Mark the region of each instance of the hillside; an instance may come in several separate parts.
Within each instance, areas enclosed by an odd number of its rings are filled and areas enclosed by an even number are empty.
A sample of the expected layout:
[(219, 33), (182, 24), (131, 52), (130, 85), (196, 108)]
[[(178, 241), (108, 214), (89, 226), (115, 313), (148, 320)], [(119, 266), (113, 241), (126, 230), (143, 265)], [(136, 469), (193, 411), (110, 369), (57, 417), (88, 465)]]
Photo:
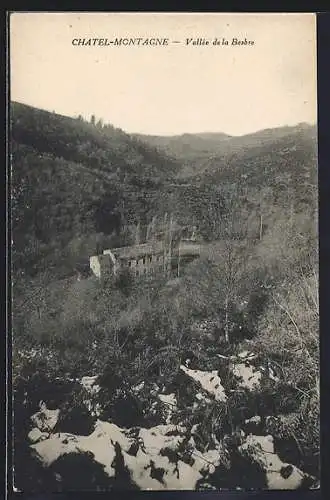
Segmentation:
[(100, 121), (96, 123), (88, 123), (79, 117), (75, 119), (42, 110), (14, 102), (11, 107), (12, 139), (18, 143), (33, 147), (38, 151), (78, 163), (103, 173), (109, 177), (111, 181), (115, 179), (121, 181), (128, 175), (131, 177), (143, 175), (147, 177), (152, 177), (156, 180), (163, 180), (172, 176), (178, 168), (178, 164), (170, 161), (142, 142), (109, 124), (104, 124)]
[[(270, 238), (274, 232), (274, 226), (285, 219), (291, 224), (297, 224), (296, 229), (315, 238), (314, 222), (317, 209), (317, 170), (315, 166), (317, 160), (316, 131), (315, 127), (305, 126), (292, 127), (272, 131), (265, 131), (238, 139), (226, 141), (233, 144), (233, 149), (225, 155), (208, 157), (202, 160), (196, 160), (192, 167), (190, 161), (184, 165), (176, 182), (171, 184), (169, 190), (176, 217), (186, 218), (193, 217), (201, 225), (204, 238), (209, 239), (222, 237), (229, 218), (236, 227), (234, 231), (238, 237), (257, 237), (260, 229), (260, 220), (262, 216), (262, 235), (269, 233)], [(301, 220), (308, 214), (302, 226)], [(311, 225), (307, 229), (309, 219)]]
[[(310, 162), (314, 164), (317, 157), (316, 138), (316, 127), (306, 125), (299, 125), (295, 127), (285, 127), (278, 129), (263, 130), (257, 133), (231, 139), (222, 155), (210, 157), (203, 174), (208, 175), (217, 174), (226, 177), (239, 178), (243, 173), (249, 178), (254, 177), (254, 182), (261, 181), (268, 182), (274, 180), (266, 176), (269, 174), (281, 176), (289, 172), (297, 176), (302, 174), (300, 166), (307, 170)], [(267, 172), (267, 166), (271, 167), (271, 172)]]
[[(43, 253), (51, 253), (54, 259), (54, 251), (63, 252), (65, 247), (78, 237), (101, 234), (123, 236), (133, 225), (151, 218), (155, 211), (155, 205), (164, 185), (178, 172), (179, 164), (146, 145), (110, 125), (94, 124), (54, 114), (14, 102), (11, 107), (12, 153), (12, 202), (15, 264), (26, 268), (34, 264), (35, 259)], [(91, 247), (84, 252), (94, 251)]]

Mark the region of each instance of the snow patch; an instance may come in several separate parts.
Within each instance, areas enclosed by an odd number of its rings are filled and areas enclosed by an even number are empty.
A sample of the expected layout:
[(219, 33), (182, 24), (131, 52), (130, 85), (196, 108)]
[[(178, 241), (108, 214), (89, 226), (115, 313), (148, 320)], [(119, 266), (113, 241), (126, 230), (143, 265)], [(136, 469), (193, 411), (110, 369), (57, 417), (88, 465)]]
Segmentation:
[[(77, 436), (66, 433), (59, 433), (51, 436), (47, 439), (30, 446), (45, 466), (49, 466), (64, 454), (90, 452), (94, 455), (95, 461), (104, 466), (104, 471), (110, 478), (115, 476), (116, 472), (112, 464), (116, 455), (115, 444), (118, 443), (125, 465), (128, 469), (132, 479), (141, 490), (186, 490), (195, 488), (197, 481), (208, 474), (212, 474), (220, 461), (218, 450), (210, 450), (203, 454), (194, 449), (190, 450), (192, 459), (188, 465), (183, 461), (181, 455), (181, 447), (186, 438), (187, 429), (183, 426), (169, 425), (161, 425), (148, 429), (140, 428), (136, 437), (132, 437), (130, 430), (120, 428), (112, 423), (97, 421), (94, 432), (87, 436)], [(151, 476), (152, 468), (160, 469), (162, 477), (157, 479)], [(131, 454), (131, 448), (133, 444), (138, 444), (138, 448), (135, 454)], [(168, 453), (178, 459), (169, 458)]]
[(249, 360), (249, 361), (254, 359), (258, 356), (257, 355), (250, 351), (247, 350), (240, 352), (238, 355), (239, 358), (246, 361)]
[(248, 364), (242, 363), (237, 363), (233, 368), (233, 373), (236, 377), (240, 379), (239, 385), (244, 388), (251, 390), (255, 390), (259, 387), (262, 376), (261, 372), (256, 370), (256, 368)]
[(256, 436), (251, 434), (247, 436), (245, 443), (244, 443), (238, 448), (242, 455), (250, 459), (261, 467), (266, 472), (267, 487), (270, 489), (285, 489), (292, 490), (300, 487), (306, 475), (298, 468), (290, 464), (282, 462), (278, 455), (274, 451), (274, 444), (272, 435), (264, 436)]
[(116, 454), (114, 445), (117, 441), (122, 449), (128, 449), (132, 441), (128, 439), (116, 425), (105, 422), (98, 421), (93, 432), (88, 436), (80, 436), (67, 433), (60, 433), (52, 435), (48, 439), (31, 446), (36, 452), (38, 456), (44, 465), (49, 466), (60, 457), (65, 454), (72, 453), (78, 453), (89, 452), (93, 453), (95, 461), (104, 466), (105, 473), (110, 477), (115, 476), (115, 469), (111, 466)]
[(180, 368), (187, 375), (200, 384), (205, 391), (214, 396), (217, 401), (226, 402), (227, 398), (224, 387), (221, 385), (221, 381), (216, 370), (210, 371), (192, 370), (188, 368), (181, 364)]
[(173, 406), (171, 407), (175, 407), (177, 406), (177, 402), (176, 397), (174, 393), (170, 393), (172, 394), (159, 394), (158, 396), (160, 400), (164, 403)]
[(49, 433), (43, 432), (38, 428), (36, 427), (29, 432), (28, 436), (28, 440), (32, 443), (36, 443), (43, 440), (48, 438), (49, 437)]

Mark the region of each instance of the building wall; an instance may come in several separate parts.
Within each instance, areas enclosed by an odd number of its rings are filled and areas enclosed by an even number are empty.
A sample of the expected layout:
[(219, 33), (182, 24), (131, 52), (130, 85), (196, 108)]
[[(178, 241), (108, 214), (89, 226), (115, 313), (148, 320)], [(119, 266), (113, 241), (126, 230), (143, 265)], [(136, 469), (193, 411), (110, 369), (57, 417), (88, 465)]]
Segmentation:
[(112, 268), (112, 272), (115, 274), (117, 274), (117, 273), (120, 268), (120, 263), (113, 253), (110, 249), (108, 249), (103, 251), (103, 255), (110, 259), (109, 260), (109, 261)]
[(179, 253), (182, 255), (190, 255), (199, 256), (201, 251), (201, 247), (200, 244), (190, 240), (182, 240), (180, 243), (179, 249)]
[(134, 276), (138, 276), (160, 274), (169, 270), (170, 262), (170, 258), (165, 258), (165, 270), (164, 267), (164, 254), (146, 254), (146, 255), (133, 258), (125, 259), (122, 263), (122, 268), (125, 268), (131, 271)]
[(96, 277), (100, 278), (101, 276), (101, 268), (99, 256), (91, 256), (90, 259), (90, 268)]
[(114, 270), (114, 266), (112, 260), (109, 255), (99, 255), (95, 256), (91, 256), (90, 259), (90, 267), (95, 276), (101, 279), (110, 277), (113, 274)]

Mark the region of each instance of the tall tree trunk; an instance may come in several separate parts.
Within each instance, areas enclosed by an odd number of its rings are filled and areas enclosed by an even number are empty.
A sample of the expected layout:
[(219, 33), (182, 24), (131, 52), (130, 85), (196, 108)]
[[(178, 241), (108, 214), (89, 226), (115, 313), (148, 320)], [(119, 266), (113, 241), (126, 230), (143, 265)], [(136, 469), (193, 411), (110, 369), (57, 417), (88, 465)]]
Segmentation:
[(166, 262), (164, 262), (165, 268), (165, 273), (168, 277), (170, 271), (169, 266), (171, 262), (172, 246), (172, 230), (173, 220), (173, 216), (171, 213), (171, 215), (168, 226), (168, 248), (166, 254)]
[(141, 230), (140, 223), (139, 221), (136, 227), (135, 236), (135, 244), (138, 245), (140, 244), (141, 240)]
[(167, 219), (167, 213), (164, 214), (163, 227), (163, 275), (165, 276), (166, 255), (167, 241), (167, 232), (168, 234), (167, 227), (167, 223), (166, 225)]
[(263, 216), (261, 212), (260, 215), (260, 220), (259, 235), (259, 240), (263, 239), (262, 238), (263, 226)]
[(177, 271), (177, 275), (179, 278), (180, 274), (180, 259), (181, 257), (180, 252), (181, 240), (180, 238), (178, 249), (178, 258)]
[(293, 227), (293, 215), (294, 211), (293, 202), (291, 199), (290, 208), (290, 229), (294, 228)]
[(228, 297), (226, 297), (225, 302), (225, 340), (229, 345), (229, 327), (228, 310)]
[(147, 223), (146, 238), (146, 242), (148, 242), (151, 238), (151, 230), (152, 222), (148, 224)]

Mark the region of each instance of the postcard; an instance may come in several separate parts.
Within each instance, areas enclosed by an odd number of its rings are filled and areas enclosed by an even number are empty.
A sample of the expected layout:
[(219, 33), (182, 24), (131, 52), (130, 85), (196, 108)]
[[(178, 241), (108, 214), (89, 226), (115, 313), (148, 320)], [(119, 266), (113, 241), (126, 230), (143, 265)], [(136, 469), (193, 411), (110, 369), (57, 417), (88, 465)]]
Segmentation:
[(16, 491), (33, 492), (143, 490), (277, 490), (314, 489), (320, 487), (319, 400), (318, 210), (316, 14), (14, 12), (10, 13), (10, 107), (12, 315), (13, 482)]

